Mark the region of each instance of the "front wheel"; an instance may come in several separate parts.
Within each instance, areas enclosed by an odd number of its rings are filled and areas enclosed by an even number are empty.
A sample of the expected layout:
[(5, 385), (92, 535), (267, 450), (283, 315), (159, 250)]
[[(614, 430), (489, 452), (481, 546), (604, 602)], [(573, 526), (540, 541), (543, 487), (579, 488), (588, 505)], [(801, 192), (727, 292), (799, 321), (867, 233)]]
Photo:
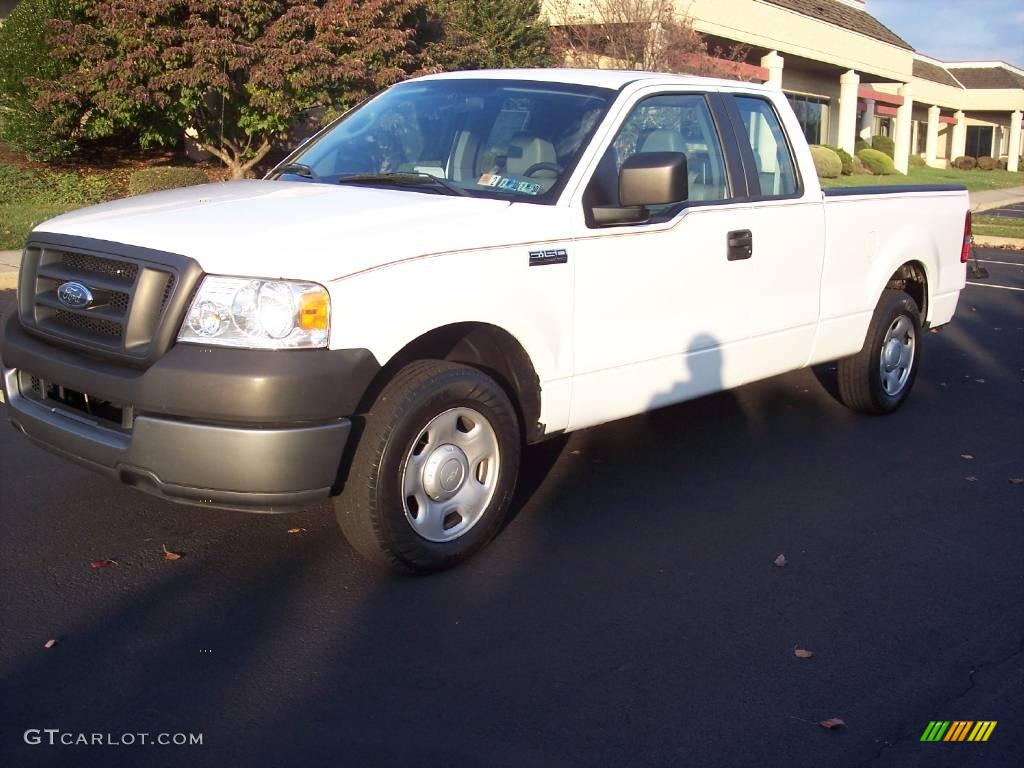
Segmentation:
[(478, 369), (436, 360), (417, 361), (403, 368), (381, 393), (367, 415), (345, 491), (334, 503), (339, 525), (354, 548), (367, 559), (408, 570), (431, 571), (455, 565), (488, 543), (501, 530), (514, 492), (521, 453), (521, 434), (516, 411), (502, 387)]
[(922, 336), (919, 307), (911, 296), (900, 290), (886, 289), (881, 296), (870, 325), (865, 343), (860, 353), (838, 361), (838, 385), (840, 400), (852, 410), (869, 414), (883, 414), (893, 412), (901, 406), (911, 391), (920, 366)]

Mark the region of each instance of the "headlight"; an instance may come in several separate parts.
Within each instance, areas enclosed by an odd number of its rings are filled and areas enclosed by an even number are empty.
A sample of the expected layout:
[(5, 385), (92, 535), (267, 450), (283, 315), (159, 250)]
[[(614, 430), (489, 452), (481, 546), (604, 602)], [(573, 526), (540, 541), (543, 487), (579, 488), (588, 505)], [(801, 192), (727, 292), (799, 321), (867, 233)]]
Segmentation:
[(178, 335), (178, 340), (184, 342), (267, 349), (325, 347), (328, 341), (330, 305), (329, 296), (325, 288), (314, 283), (208, 276), (203, 279)]

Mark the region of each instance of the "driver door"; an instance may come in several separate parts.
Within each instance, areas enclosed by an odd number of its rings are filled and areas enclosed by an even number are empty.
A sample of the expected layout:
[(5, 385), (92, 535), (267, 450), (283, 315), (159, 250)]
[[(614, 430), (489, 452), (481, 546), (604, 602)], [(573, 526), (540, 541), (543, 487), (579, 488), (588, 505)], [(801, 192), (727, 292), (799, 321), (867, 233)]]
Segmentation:
[[(766, 270), (786, 269), (770, 254), (759, 250), (753, 208), (738, 143), (739, 135), (724, 100), (716, 93), (649, 92), (638, 97), (596, 163), (580, 199), (580, 224), (574, 243), (574, 368), (570, 429), (582, 428), (727, 388), (803, 364), (810, 342), (795, 344), (758, 340), (760, 297), (772, 286)], [(689, 197), (679, 204), (650, 208), (650, 218), (643, 223), (599, 228), (584, 213), (593, 206), (617, 205), (618, 168), (636, 152), (683, 152), (688, 160)], [(752, 234), (754, 249), (743, 247)]]

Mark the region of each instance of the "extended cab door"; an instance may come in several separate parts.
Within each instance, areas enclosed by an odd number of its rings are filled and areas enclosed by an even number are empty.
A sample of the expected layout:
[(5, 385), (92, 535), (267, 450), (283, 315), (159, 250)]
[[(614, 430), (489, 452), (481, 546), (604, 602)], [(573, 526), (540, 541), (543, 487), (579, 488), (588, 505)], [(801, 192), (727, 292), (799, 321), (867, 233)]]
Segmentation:
[[(823, 236), (822, 205), (816, 183), (814, 205), (807, 200), (794, 157), (771, 102), (757, 97), (768, 111), (751, 110), (749, 129), (731, 95), (714, 92), (669, 91), (663, 88), (640, 91), (598, 154), (577, 202), (579, 228), (572, 248), (575, 267), (574, 308), (574, 369), (570, 429), (585, 427), (734, 386), (804, 365), (811, 350), (817, 316)], [(618, 170), (633, 153), (684, 152), (688, 162), (689, 198), (680, 204), (652, 208), (647, 222), (599, 228), (587, 213), (594, 206), (617, 205)], [(756, 149), (762, 157), (760, 175), (753, 159)], [(775, 163), (768, 162), (774, 145)]]

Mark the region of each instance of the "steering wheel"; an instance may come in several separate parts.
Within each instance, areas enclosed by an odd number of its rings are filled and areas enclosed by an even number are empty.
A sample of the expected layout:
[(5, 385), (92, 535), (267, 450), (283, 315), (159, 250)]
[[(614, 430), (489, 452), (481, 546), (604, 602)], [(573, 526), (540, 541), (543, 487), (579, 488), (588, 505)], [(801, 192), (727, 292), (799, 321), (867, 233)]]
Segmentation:
[(531, 165), (524, 171), (522, 175), (528, 177), (532, 177), (534, 173), (544, 170), (551, 171), (557, 174), (560, 174), (562, 170), (558, 165), (548, 162), (540, 162)]

